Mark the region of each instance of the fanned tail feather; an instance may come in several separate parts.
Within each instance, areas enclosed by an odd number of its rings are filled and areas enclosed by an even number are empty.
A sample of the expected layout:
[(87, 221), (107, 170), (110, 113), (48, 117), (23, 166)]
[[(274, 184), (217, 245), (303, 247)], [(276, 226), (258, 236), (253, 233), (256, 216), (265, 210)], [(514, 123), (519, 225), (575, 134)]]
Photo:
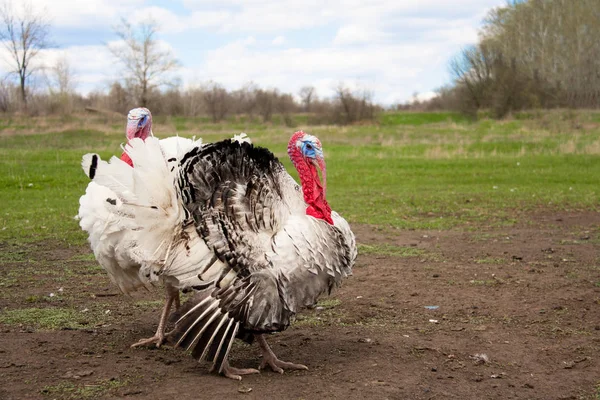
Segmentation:
[(188, 349), (193, 347), (192, 356), (199, 360), (205, 360), (213, 364), (212, 368), (221, 373), (225, 361), (238, 331), (240, 323), (219, 308), (219, 300), (212, 296), (210, 289), (198, 296), (205, 296), (203, 300), (195, 298), (187, 303), (196, 303), (177, 323), (175, 336), (181, 335), (175, 345)]
[(95, 176), (96, 171), (100, 158), (98, 154), (90, 153), (84, 155), (82, 159), (82, 167), (85, 173), (88, 178), (93, 179)]
[[(178, 164), (176, 156), (201, 142), (183, 138), (171, 138), (160, 141), (154, 138), (131, 140), (125, 148), (133, 163), (134, 168), (116, 157), (111, 158), (109, 162), (103, 161), (95, 154), (87, 154), (82, 162), (85, 173), (93, 178), (93, 185), (102, 189), (98, 198), (83, 199), (80, 216), (90, 214), (94, 217), (80, 221), (82, 226), (90, 235), (103, 236), (106, 228), (98, 226), (103, 223), (112, 231), (119, 231), (123, 234), (118, 243), (124, 254), (140, 266), (135, 270), (139, 275), (139, 280), (146, 284), (156, 282), (164, 275), (168, 276), (172, 285), (180, 288), (203, 284), (194, 271), (197, 266), (208, 266), (216, 263), (204, 242), (199, 238), (193, 226), (185, 227), (185, 212), (179, 200), (174, 183), (174, 178)], [(85, 211), (84, 203), (91, 205), (90, 211)], [(95, 223), (94, 229), (86, 229), (84, 225), (92, 227)], [(162, 149), (163, 141), (166, 147)]]
[(256, 285), (247, 280), (238, 280), (228, 287), (219, 289), (204, 290), (184, 304), (177, 315), (182, 315), (177, 321), (173, 335), (176, 347), (181, 347), (192, 350), (192, 356), (199, 360), (205, 360), (212, 363), (212, 369), (221, 373), (234, 340), (238, 335), (242, 318), (255, 291)]
[(80, 205), (78, 214), (80, 227), (89, 234), (88, 239), (95, 256), (99, 263), (107, 272), (111, 280), (123, 293), (128, 294), (141, 287), (149, 288), (149, 284), (140, 281), (137, 275), (137, 268), (130, 268), (136, 264), (126, 252), (122, 252), (122, 244), (128, 223), (127, 218), (117, 211), (122, 203), (114, 191), (93, 181), (88, 184), (85, 194), (80, 199)]
[(133, 189), (137, 198), (138, 205), (144, 205), (153, 206), (165, 210), (173, 205), (173, 202), (176, 198), (172, 175), (166, 158), (159, 140), (155, 138), (149, 138), (144, 141), (137, 138), (130, 141), (128, 146), (126, 146), (126, 151), (133, 162), (134, 167), (133, 182)]
[(96, 154), (87, 154), (83, 156), (82, 167), (87, 175), (97, 184), (106, 187), (115, 193), (121, 201), (133, 202), (138, 200), (133, 192), (133, 170), (128, 164), (118, 158), (113, 156), (108, 162), (103, 160)]

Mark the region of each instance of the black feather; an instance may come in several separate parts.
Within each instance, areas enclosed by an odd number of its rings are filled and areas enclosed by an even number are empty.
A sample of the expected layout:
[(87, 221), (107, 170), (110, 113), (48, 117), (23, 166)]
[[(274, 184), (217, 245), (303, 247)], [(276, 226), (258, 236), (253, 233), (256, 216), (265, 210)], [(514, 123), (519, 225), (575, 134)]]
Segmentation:
[[(228, 318), (224, 315), (223, 318), (219, 319), (219, 324), (210, 344), (206, 352), (205, 359), (209, 361), (214, 361), (215, 357), (221, 348), (224, 342), (230, 327), (233, 322), (232, 318)], [(218, 370), (220, 369), (220, 365), (215, 364), (215, 368)]]
[(94, 177), (95, 177), (98, 164), (98, 155), (94, 154), (92, 157), (91, 165), (90, 166), (88, 175), (90, 179), (94, 179)]
[[(210, 314), (209, 321), (212, 320), (208, 325), (203, 324), (202, 328), (205, 328), (197, 343), (192, 351), (192, 356), (197, 359), (200, 359), (203, 353), (205, 353), (215, 337), (218, 337), (217, 329), (219, 328), (223, 318), (226, 316), (219, 311), (221, 310), (218, 310)], [(218, 313), (216, 316), (215, 318), (215, 313)]]
[(214, 365), (219, 367), (219, 373), (222, 366), (231, 348), (231, 345), (236, 336), (238, 331), (239, 323), (234, 323), (232, 327), (230, 327), (225, 335), (224, 335), (221, 348), (220, 348), (218, 353), (214, 355)]

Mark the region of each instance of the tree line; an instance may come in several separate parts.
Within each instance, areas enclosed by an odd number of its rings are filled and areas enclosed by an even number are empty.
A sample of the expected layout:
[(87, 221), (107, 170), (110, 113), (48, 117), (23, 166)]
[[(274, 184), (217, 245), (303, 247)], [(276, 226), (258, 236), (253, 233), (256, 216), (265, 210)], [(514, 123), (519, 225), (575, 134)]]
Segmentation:
[(212, 81), (186, 88), (180, 88), (174, 74), (181, 65), (170, 51), (162, 46), (157, 38), (159, 26), (151, 20), (133, 26), (123, 19), (112, 28), (121, 41), (106, 44), (114, 59), (121, 65), (121, 79), (114, 81), (108, 91), (96, 91), (83, 96), (75, 91), (76, 74), (66, 58), (61, 58), (53, 65), (39, 65), (39, 52), (50, 47), (50, 24), (43, 11), (33, 9), (30, 3), (23, 3), (21, 9), (16, 10), (6, 1), (0, 8), (0, 40), (6, 49), (11, 70), (8, 76), (0, 82), (0, 113), (18, 112), (30, 114), (69, 114), (86, 108), (124, 113), (131, 108), (141, 106), (150, 108), (155, 115), (209, 116), (213, 122), (218, 122), (232, 115), (244, 114), (251, 118), (259, 118), (265, 122), (270, 122), (274, 114), (280, 114), (285, 122), (291, 124), (290, 114), (304, 112), (310, 114), (308, 123), (338, 123), (347, 124), (362, 120), (372, 120), (379, 108), (373, 101), (373, 94), (367, 90), (352, 90), (341, 82), (336, 88), (333, 98), (320, 99), (313, 86), (302, 87), (296, 96), (273, 89), (261, 88), (251, 82), (239, 89), (227, 91), (221, 84)]
[(341, 84), (335, 88), (334, 97), (319, 99), (313, 86), (302, 87), (297, 96), (274, 89), (262, 88), (253, 83), (249, 83), (236, 90), (227, 90), (221, 85), (212, 81), (196, 86), (183, 89), (175, 87), (161, 90), (157, 87), (145, 92), (146, 100), (142, 103), (136, 91), (120, 82), (112, 83), (108, 91), (95, 91), (83, 96), (69, 89), (68, 69), (64, 63), (60, 62), (52, 68), (54, 86), (47, 91), (33, 91), (28, 94), (27, 109), (23, 108), (19, 86), (5, 81), (0, 83), (0, 113), (17, 113), (35, 116), (52, 114), (69, 115), (87, 110), (105, 112), (113, 112), (125, 115), (127, 111), (143, 104), (151, 110), (154, 115), (166, 115), (192, 117), (208, 117), (212, 122), (217, 123), (230, 117), (244, 115), (249, 119), (269, 123), (276, 114), (286, 124), (292, 126), (293, 122), (292, 114), (307, 113), (307, 124), (350, 124), (361, 121), (373, 121), (383, 108), (372, 102), (372, 93), (367, 90), (353, 90)]
[[(262, 88), (253, 83), (249, 83), (235, 90), (228, 90), (218, 83), (210, 81), (203, 84), (185, 89), (173, 88), (162, 90), (155, 89), (148, 92), (148, 100), (145, 105), (156, 115), (174, 115), (191, 117), (206, 116), (213, 122), (219, 122), (231, 116), (244, 115), (250, 119), (265, 122), (271, 122), (275, 114), (279, 115), (285, 124), (291, 125), (293, 121), (291, 115), (299, 113), (307, 113), (309, 124), (348, 124), (363, 120), (374, 120), (377, 112), (382, 108), (373, 103), (371, 91), (352, 90), (342, 84), (336, 86), (334, 97), (322, 99), (317, 96), (315, 88), (311, 86), (302, 87), (297, 96), (274, 89)], [(89, 95), (83, 100), (99, 108), (121, 112), (141, 104), (138, 97), (119, 82), (114, 82), (107, 93), (96, 92)]]
[(438, 96), (422, 106), (432, 108), (454, 108), (473, 115), (479, 110), (486, 109), (491, 111), (492, 116), (500, 118), (512, 112), (525, 109), (566, 107), (571, 108), (596, 108), (600, 106), (600, 18), (600, 0), (511, 0), (503, 7), (492, 9), (488, 14), (479, 33), (479, 43), (466, 48), (448, 63), (453, 80), (452, 85), (438, 89)]

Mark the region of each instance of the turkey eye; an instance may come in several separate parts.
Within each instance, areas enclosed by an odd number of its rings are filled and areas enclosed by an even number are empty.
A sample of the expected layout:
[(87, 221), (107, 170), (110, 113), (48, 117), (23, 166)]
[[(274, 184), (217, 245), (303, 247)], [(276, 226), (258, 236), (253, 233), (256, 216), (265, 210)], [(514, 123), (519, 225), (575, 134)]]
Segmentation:
[(312, 150), (313, 148), (311, 144), (306, 144), (307, 151), (308, 150)]

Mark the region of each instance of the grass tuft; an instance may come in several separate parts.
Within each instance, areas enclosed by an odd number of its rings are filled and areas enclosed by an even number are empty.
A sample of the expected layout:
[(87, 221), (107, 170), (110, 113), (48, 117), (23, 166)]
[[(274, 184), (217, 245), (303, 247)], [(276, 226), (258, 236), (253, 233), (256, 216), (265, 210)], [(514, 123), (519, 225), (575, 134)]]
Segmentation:
[(95, 399), (113, 392), (117, 389), (125, 386), (129, 384), (129, 380), (113, 379), (102, 379), (104, 380), (99, 380), (92, 384), (75, 384), (71, 382), (62, 382), (58, 384), (44, 387), (40, 392), (44, 395), (52, 398), (73, 399)]
[[(73, 309), (54, 307), (48, 307), (46, 308), (30, 308), (7, 310), (3, 311), (0, 315), (0, 323), (8, 325), (20, 325), (30, 327), (37, 330), (83, 329), (98, 324), (110, 317), (99, 310), (82, 313)], [(40, 300), (32, 297), (29, 302)]]

